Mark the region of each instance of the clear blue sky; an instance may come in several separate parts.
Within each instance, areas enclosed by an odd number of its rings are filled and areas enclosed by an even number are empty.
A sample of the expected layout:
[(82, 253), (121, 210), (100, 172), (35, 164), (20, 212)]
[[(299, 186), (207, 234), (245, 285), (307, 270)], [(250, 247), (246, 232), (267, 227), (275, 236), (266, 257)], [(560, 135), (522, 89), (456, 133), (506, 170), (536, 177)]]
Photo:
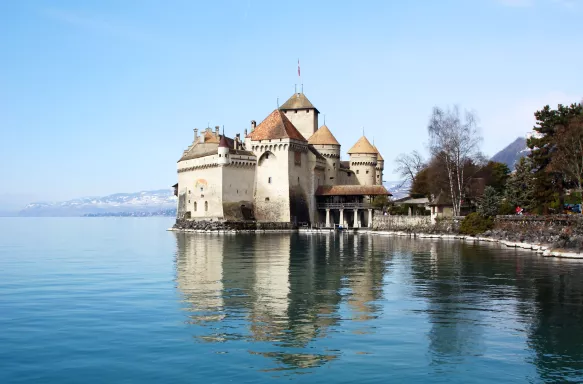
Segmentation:
[(374, 139), (387, 162), (386, 180), (398, 178), (392, 172), (394, 158), (403, 151), (425, 150), (427, 121), (433, 106), (457, 104), (478, 113), (484, 138), (483, 151), (489, 156), (532, 128), (534, 111), (544, 105), (580, 101), (583, 95), (583, 0), (286, 1), (151, 1), (145, 0), (105, 1), (0, 1), (0, 199), (58, 200), (82, 196), (165, 188), (176, 182), (176, 161), (192, 139), (192, 129), (223, 124), (228, 135), (243, 131), (252, 119), (260, 121), (293, 93), (297, 78), (297, 59), (300, 59), (305, 94), (326, 117), (327, 124), (347, 151), (358, 138), (364, 125), (367, 137)]

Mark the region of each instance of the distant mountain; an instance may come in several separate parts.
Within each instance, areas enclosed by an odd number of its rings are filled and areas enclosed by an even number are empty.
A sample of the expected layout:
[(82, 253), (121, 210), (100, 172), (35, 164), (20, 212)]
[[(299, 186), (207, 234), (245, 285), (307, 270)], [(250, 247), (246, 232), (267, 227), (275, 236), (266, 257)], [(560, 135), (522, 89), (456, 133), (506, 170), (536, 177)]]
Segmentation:
[(408, 196), (411, 186), (410, 182), (396, 181), (386, 181), (385, 186), (389, 192), (393, 195), (391, 199), (396, 200)]
[(19, 212), (19, 216), (110, 216), (114, 215), (135, 216), (141, 216), (152, 215), (157, 212), (164, 214), (167, 210), (176, 208), (176, 198), (171, 189), (161, 189), (163, 190), (145, 191), (133, 193), (119, 193), (102, 197), (93, 197), (81, 198), (60, 202), (39, 202), (29, 204)]
[(526, 146), (526, 138), (520, 137), (506, 147), (491, 158), (492, 161), (500, 162), (505, 164), (512, 170), (514, 170), (515, 165), (522, 157), (526, 156), (530, 153), (530, 149)]

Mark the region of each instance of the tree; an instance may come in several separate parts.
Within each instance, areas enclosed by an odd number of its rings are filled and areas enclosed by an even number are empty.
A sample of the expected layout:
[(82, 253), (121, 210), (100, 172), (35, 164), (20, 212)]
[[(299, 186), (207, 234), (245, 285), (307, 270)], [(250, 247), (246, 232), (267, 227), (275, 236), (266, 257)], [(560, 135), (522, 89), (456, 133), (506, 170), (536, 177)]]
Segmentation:
[(387, 196), (385, 195), (378, 195), (374, 197), (372, 201), (372, 205), (375, 209), (382, 210), (389, 205), (389, 201)]
[(430, 139), (430, 147), (432, 155), (441, 159), (446, 169), (449, 189), (451, 195), (454, 216), (460, 216), (461, 204), (464, 197), (466, 184), (468, 180), (467, 175), (463, 172), (468, 162), (479, 158), (479, 144), (481, 140), (477, 126), (477, 118), (473, 113), (466, 111), (464, 118), (460, 116), (459, 108), (457, 106), (452, 109), (443, 110), (435, 106), (428, 126), (428, 131)]
[(413, 183), (416, 176), (425, 166), (422, 156), (416, 151), (414, 151), (409, 154), (400, 154), (395, 160), (397, 173), (401, 176), (403, 180), (403, 184), (407, 182)]
[(479, 199), (478, 204), (478, 213), (484, 217), (492, 217), (497, 215), (499, 208), (501, 199), (498, 193), (494, 187), (490, 186), (486, 186), (484, 190), (483, 196)]
[(536, 112), (537, 125), (533, 128), (535, 133), (527, 141), (527, 145), (531, 150), (530, 157), (535, 175), (534, 181), (535, 185), (533, 198), (536, 204), (542, 207), (544, 212), (546, 212), (555, 199), (557, 194), (559, 195), (561, 202), (564, 194), (564, 176), (561, 170), (550, 166), (553, 158), (556, 154), (557, 143), (560, 138), (559, 128), (568, 125), (570, 121), (583, 113), (583, 106), (580, 104), (573, 104), (566, 106), (559, 104), (556, 110), (551, 109), (548, 105), (541, 110)]
[(429, 179), (430, 169), (429, 167), (425, 167), (418, 172), (415, 176), (411, 185), (410, 192), (410, 196), (417, 196), (430, 197), (431, 193)]
[(535, 199), (534, 194), (535, 184), (534, 173), (531, 159), (527, 157), (522, 157), (516, 165), (515, 170), (510, 176), (507, 183), (505, 194), (506, 201), (515, 207), (519, 206), (528, 211), (533, 209), (535, 204)]
[(566, 185), (574, 188), (579, 192), (583, 192), (583, 113), (568, 120), (566, 124), (557, 127), (556, 143), (552, 155), (551, 162), (549, 168), (554, 171), (562, 173)]
[(498, 194), (503, 194), (506, 187), (507, 181), (510, 175), (510, 169), (506, 164), (498, 162), (493, 161), (489, 161), (486, 166), (479, 170), (476, 176), (484, 179), (485, 185), (493, 187)]

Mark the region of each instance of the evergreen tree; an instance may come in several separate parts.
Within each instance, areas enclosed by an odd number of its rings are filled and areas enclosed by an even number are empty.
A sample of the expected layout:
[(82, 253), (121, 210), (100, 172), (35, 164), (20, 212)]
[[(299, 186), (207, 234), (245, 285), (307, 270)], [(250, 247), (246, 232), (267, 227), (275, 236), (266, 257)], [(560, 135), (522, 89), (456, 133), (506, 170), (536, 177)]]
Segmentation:
[(529, 158), (523, 157), (516, 165), (515, 170), (509, 177), (506, 187), (505, 197), (506, 201), (513, 205), (514, 207), (519, 206), (528, 211), (534, 208), (535, 204), (534, 192), (535, 188), (535, 180), (533, 172), (532, 162)]
[(494, 187), (490, 186), (486, 186), (484, 190), (483, 196), (479, 199), (478, 206), (478, 212), (481, 216), (486, 217), (493, 217), (497, 215), (501, 200), (500, 196)]
[(530, 157), (535, 174), (533, 195), (534, 201), (538, 206), (542, 207), (545, 212), (555, 199), (557, 192), (562, 199), (564, 188), (563, 179), (563, 173), (558, 169), (552, 169), (550, 166), (556, 146), (558, 133), (557, 127), (566, 126), (569, 121), (583, 113), (583, 106), (580, 104), (573, 104), (569, 106), (564, 106), (559, 104), (556, 110), (551, 109), (548, 105), (541, 110), (534, 113), (538, 123), (534, 128), (535, 134), (527, 140), (527, 145), (531, 150)]

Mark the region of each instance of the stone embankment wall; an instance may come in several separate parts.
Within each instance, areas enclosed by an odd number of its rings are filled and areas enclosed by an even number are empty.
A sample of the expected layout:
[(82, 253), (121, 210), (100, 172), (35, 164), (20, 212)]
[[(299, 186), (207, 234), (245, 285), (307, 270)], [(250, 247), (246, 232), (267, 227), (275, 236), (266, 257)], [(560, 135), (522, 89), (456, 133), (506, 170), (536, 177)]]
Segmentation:
[(408, 216), (390, 215), (386, 216), (376, 215), (373, 218), (372, 230), (377, 231), (402, 232), (413, 233), (422, 233), (431, 234), (435, 233), (446, 234), (453, 234), (458, 233), (460, 223), (462, 218), (444, 218), (438, 219), (435, 223), (432, 221), (430, 216)]
[(583, 249), (583, 215), (552, 215), (550, 216), (497, 216), (495, 220), (494, 229), (486, 232), (483, 236), (512, 242), (549, 245), (555, 249)]
[(295, 230), (296, 228), (293, 223), (277, 222), (236, 221), (200, 221), (177, 219), (172, 229), (179, 230), (204, 231), (234, 231), (238, 232), (255, 231), (286, 231)]

